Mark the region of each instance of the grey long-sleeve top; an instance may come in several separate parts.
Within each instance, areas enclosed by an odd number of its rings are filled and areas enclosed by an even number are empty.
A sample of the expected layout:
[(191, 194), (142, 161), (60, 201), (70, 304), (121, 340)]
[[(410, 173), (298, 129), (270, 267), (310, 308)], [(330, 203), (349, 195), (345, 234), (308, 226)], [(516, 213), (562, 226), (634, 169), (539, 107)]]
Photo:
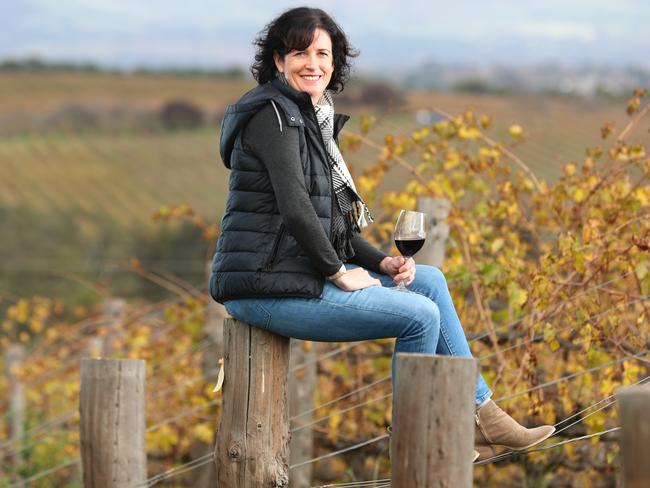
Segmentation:
[[(274, 108), (269, 104), (253, 116), (242, 133), (242, 144), (254, 153), (264, 164), (267, 168), (277, 201), (279, 211), (282, 216), (288, 231), (302, 248), (317, 269), (325, 276), (330, 276), (338, 271), (342, 263), (335, 251), (311, 203), (308, 191), (305, 185), (303, 172), (299, 156), (299, 128), (284, 125), (281, 132)], [(355, 234), (351, 242), (356, 255), (349, 262), (380, 273), (379, 264), (387, 255), (366, 241), (361, 235)]]

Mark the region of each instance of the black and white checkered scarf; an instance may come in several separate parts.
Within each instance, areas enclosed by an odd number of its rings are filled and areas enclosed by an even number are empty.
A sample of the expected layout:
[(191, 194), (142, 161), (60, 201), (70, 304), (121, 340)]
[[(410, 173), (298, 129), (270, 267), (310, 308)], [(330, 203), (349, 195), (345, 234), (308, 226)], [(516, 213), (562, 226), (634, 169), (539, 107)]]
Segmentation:
[(331, 94), (327, 89), (314, 107), (317, 119), (329, 158), (332, 174), (334, 190), (343, 215), (354, 225), (354, 230), (358, 232), (373, 221), (369, 210), (357, 192), (351, 175), (333, 136), (334, 128), (334, 106)]

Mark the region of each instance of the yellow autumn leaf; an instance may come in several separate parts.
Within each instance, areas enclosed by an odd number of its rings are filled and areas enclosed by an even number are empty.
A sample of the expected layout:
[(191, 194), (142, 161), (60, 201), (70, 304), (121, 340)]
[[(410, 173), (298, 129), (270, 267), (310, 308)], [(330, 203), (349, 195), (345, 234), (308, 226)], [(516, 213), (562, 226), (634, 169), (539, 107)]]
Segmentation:
[(574, 192), (572, 196), (573, 200), (577, 203), (581, 202), (585, 199), (586, 195), (586, 194), (585, 190), (581, 188), (577, 188)]
[(570, 164), (566, 164), (563, 168), (564, 174), (568, 176), (572, 176), (575, 174), (576, 170), (576, 165), (572, 163), (568, 163)]
[(445, 162), (444, 160), (443, 167), (444, 169), (449, 170), (454, 168), (460, 164), (460, 157), (457, 151), (449, 151), (447, 152)]
[(464, 126), (461, 126), (458, 132), (458, 136), (462, 139), (467, 139), (471, 140), (476, 139), (480, 136), (480, 132), (477, 128)]
[(496, 238), (492, 243), (490, 247), (490, 249), (492, 253), (496, 253), (500, 250), (501, 250), (505, 243), (505, 240), (502, 238)]
[(508, 291), (509, 301), (512, 305), (521, 307), (528, 299), (528, 295), (526, 291), (520, 288), (518, 284), (513, 282), (508, 285)]
[(514, 124), (509, 127), (508, 131), (510, 135), (514, 138), (521, 138), (523, 135), (523, 128), (518, 124)]
[(214, 434), (210, 424), (205, 422), (197, 424), (193, 427), (193, 431), (196, 438), (200, 440), (206, 444), (211, 444), (213, 441)]
[(217, 384), (215, 386), (213, 390), (213, 392), (217, 392), (218, 391), (222, 388), (225, 375), (225, 367), (224, 358), (220, 358), (217, 363), (221, 366), (220, 367), (218, 374)]

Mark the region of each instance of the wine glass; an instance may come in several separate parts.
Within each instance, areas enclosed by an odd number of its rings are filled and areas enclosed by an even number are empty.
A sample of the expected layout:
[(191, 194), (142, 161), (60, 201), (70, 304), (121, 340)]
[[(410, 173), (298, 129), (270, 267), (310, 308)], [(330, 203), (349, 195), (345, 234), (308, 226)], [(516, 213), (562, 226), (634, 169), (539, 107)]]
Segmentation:
[[(426, 235), (424, 224), (425, 220), (425, 214), (421, 212), (401, 210), (399, 217), (398, 217), (394, 233), (394, 238), (396, 246), (402, 256), (408, 259), (417, 253), (422, 247), (425, 241)], [(404, 281), (400, 281), (397, 286), (390, 288), (398, 291), (409, 292), (403, 282)]]

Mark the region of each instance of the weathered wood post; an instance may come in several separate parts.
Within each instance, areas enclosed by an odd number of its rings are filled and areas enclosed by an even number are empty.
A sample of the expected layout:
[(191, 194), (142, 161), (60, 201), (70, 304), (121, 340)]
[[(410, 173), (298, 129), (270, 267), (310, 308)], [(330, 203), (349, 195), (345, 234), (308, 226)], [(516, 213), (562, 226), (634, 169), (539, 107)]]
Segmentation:
[[(317, 367), (315, 349), (312, 344), (291, 338), (290, 351), (290, 364), (292, 368), (299, 367), (295, 371), (291, 371), (289, 377), (289, 415), (293, 416), (313, 409)], [(291, 434), (290, 451), (290, 464), (294, 465), (313, 458), (313, 429), (305, 428)], [(301, 488), (311, 486), (312, 470), (312, 463), (292, 469), (290, 488)], [(301, 416), (297, 422), (291, 427), (295, 428), (311, 422), (313, 418), (313, 412)]]
[(80, 439), (84, 488), (131, 488), (147, 479), (145, 436), (145, 381), (146, 369), (144, 360), (100, 359), (81, 359), (80, 419)]
[(449, 227), (445, 222), (451, 208), (450, 202), (445, 199), (434, 199), (430, 197), (419, 197), (417, 207), (419, 211), (427, 214), (427, 220), (426, 227), (427, 237), (424, 245), (417, 255), (417, 261), (423, 264), (431, 265), (440, 268), (444, 261), (446, 240), (449, 234)]
[[(21, 445), (24, 436), (25, 410), (26, 401), (24, 387), (16, 371), (21, 365), (24, 359), (25, 353), (24, 348), (22, 344), (10, 344), (5, 353), (5, 364), (8, 387), (9, 406), (8, 427), (9, 436), (14, 446), (19, 446), (14, 448), (10, 458), (11, 464), (17, 474), (23, 461), (23, 452)], [(20, 478), (16, 475), (13, 481), (19, 481)]]
[(289, 486), (289, 430), (287, 396), (288, 392), (287, 380), (289, 357), (289, 339), (274, 334), (233, 319), (226, 319), (224, 323), (225, 347), (224, 365), (223, 404), (215, 451), (218, 486), (226, 488), (284, 488)]
[(391, 482), (393, 487), (426, 488), (440, 487), (471, 488), (473, 483), (472, 469), (474, 433), (474, 399), (477, 375), (476, 359), (471, 358), (398, 353), (396, 366), (395, 405), (391, 439), (392, 463), (392, 475)]
[(109, 357), (113, 349), (113, 341), (119, 337), (120, 333), (120, 329), (124, 322), (126, 315), (126, 301), (123, 299), (115, 298), (111, 298), (104, 301), (102, 305), (102, 309), (101, 313), (102, 317), (102, 324), (107, 328), (107, 335), (103, 339), (102, 344), (101, 357)]
[(619, 423), (621, 427), (620, 445), (621, 449), (623, 484), (623, 488), (647, 488), (650, 484), (650, 385), (622, 388), (615, 393), (619, 406)]
[[(201, 368), (204, 380), (209, 384), (214, 384), (218, 380), (215, 374), (219, 369), (218, 360), (223, 357), (224, 347), (224, 333), (223, 329), (224, 317), (228, 315), (223, 305), (210, 299), (206, 304), (206, 314), (203, 328), (202, 341), (206, 344), (201, 347)], [(211, 488), (217, 485), (215, 464), (209, 463), (193, 470), (188, 473), (189, 485), (195, 488)], [(197, 438), (190, 447), (190, 460), (198, 459), (213, 451), (216, 439), (216, 428), (215, 434), (209, 444)], [(205, 274), (205, 281), (209, 282), (212, 272), (212, 259), (206, 261)]]

